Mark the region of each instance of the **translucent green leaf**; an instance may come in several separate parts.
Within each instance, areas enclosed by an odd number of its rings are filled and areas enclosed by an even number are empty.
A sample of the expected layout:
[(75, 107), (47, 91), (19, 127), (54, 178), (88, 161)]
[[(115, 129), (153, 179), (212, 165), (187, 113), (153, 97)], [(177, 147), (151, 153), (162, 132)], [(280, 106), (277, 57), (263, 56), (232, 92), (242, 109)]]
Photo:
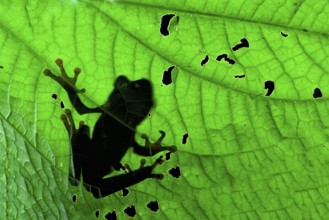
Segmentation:
[[(0, 141), (2, 164), (0, 169), (2, 196), (0, 208), (0, 219), (94, 219), (99, 209), (101, 219), (109, 212), (115, 210), (119, 219), (129, 218), (123, 211), (134, 204), (137, 211), (136, 219), (320, 219), (328, 216), (328, 195), (329, 172), (326, 166), (329, 161), (328, 129), (329, 124), (327, 95), (329, 91), (328, 58), (329, 9), (327, 1), (231, 1), (227, 0), (195, 1), (162, 1), (158, 0), (126, 1), (69, 0), (53, 1), (16, 1), (2, 0), (0, 6), (0, 83)], [(153, 140), (157, 139), (159, 129), (168, 132), (164, 144), (176, 144), (179, 150), (166, 163), (156, 168), (155, 173), (165, 173), (165, 179), (161, 181), (150, 179), (130, 188), (130, 194), (125, 198), (119, 193), (97, 200), (81, 187), (71, 187), (68, 183), (69, 140), (65, 128), (59, 118), (63, 111), (60, 106), (61, 100), (67, 108), (72, 108), (65, 92), (58, 84), (43, 75), (43, 69), (48, 68), (59, 75), (54, 60), (61, 57), (70, 75), (76, 65), (83, 69), (76, 87), (87, 89), (81, 98), (90, 107), (102, 105), (113, 88), (113, 80), (120, 75), (125, 75), (130, 79), (148, 78), (153, 81), (156, 105), (151, 114), (138, 128), (136, 139), (141, 143), (140, 133), (147, 133)], [(160, 32), (161, 17), (167, 14), (175, 14), (168, 26), (169, 35), (163, 36)], [(129, 151), (122, 161), (137, 169), (140, 158)], [(83, 120), (87, 124), (93, 126), (99, 114), (81, 116), (73, 112), (76, 121)], [(173, 65), (172, 83), (166, 86), (162, 83), (163, 72)], [(175, 178), (167, 172), (176, 165), (181, 168), (181, 177)], [(151, 201), (159, 201), (159, 210), (153, 213), (146, 205)], [(249, 41), (249, 48), (233, 49), (244, 37)], [(268, 89), (264, 89), (265, 82), (274, 82), (274, 91), (267, 96)], [(216, 57), (223, 54), (236, 62), (232, 65)], [(188, 132), (187, 144), (182, 144), (182, 138)], [(200, 65), (207, 54), (210, 61)], [(156, 158), (147, 158), (147, 164), (152, 163)], [(322, 97), (313, 98), (320, 90)], [(58, 95), (56, 102), (52, 97), (54, 93)]]

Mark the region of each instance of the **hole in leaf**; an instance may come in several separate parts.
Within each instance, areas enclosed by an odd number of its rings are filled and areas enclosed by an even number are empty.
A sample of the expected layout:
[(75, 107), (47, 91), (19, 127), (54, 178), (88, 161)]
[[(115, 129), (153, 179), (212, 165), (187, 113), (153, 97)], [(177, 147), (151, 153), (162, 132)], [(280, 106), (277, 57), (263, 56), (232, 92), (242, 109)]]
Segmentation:
[(77, 199), (77, 195), (75, 193), (72, 197), (73, 202), (75, 203)]
[(172, 152), (168, 152), (167, 154), (166, 152), (166, 160), (169, 160), (170, 158), (170, 156)]
[(236, 78), (244, 78), (245, 77), (245, 73), (244, 75), (239, 75), (233, 76)]
[(319, 88), (315, 88), (314, 91), (313, 96), (314, 98), (318, 98), (322, 97), (322, 93), (320, 89)]
[(205, 57), (201, 62), (201, 66), (204, 66), (209, 60), (209, 58), (207, 54)]
[(56, 100), (57, 100), (58, 97), (57, 94), (53, 93), (52, 96), (53, 99)]
[(187, 133), (183, 135), (182, 144), (186, 144), (187, 140), (187, 139), (189, 136)]
[(221, 61), (223, 59), (227, 62), (232, 65), (235, 64), (235, 61), (229, 58), (228, 58), (227, 54), (223, 54), (218, 56), (217, 56), (216, 60), (219, 61)]
[(283, 37), (287, 37), (288, 35), (288, 34), (281, 32), (281, 34)]
[(170, 20), (176, 15), (174, 14), (167, 14), (163, 16), (162, 15), (160, 29), (160, 33), (164, 36), (168, 36), (169, 34), (168, 28), (169, 26)]
[(173, 168), (169, 171), (169, 175), (170, 173), (173, 177), (178, 178), (179, 178), (179, 177), (181, 173), (180, 169), (177, 165), (177, 167)]
[(127, 196), (129, 194), (129, 190), (127, 188), (123, 188), (122, 190), (123, 194), (122, 196)]
[(167, 69), (169, 70), (165, 70), (163, 74), (163, 78), (162, 80), (163, 84), (168, 85), (172, 83), (172, 74), (171, 76), (172, 71), (175, 67), (176, 66), (172, 66)]
[[(163, 16), (162, 16), (161, 20), (160, 29), (160, 33), (164, 36), (168, 36), (169, 34), (169, 29), (173, 30), (169, 27), (172, 25), (169, 25), (173, 22), (176, 24), (174, 24), (177, 28), (179, 21), (179, 16), (175, 16), (174, 14), (167, 14)], [(176, 18), (175, 21), (177, 22), (174, 22), (174, 17)]]
[(95, 215), (98, 219), (100, 212), (99, 210), (96, 210)]
[(106, 219), (109, 220), (117, 220), (117, 216), (115, 211), (111, 211), (113, 212), (108, 212), (105, 216)]
[(136, 210), (134, 206), (130, 206), (132, 207), (127, 207), (124, 211), (128, 216), (133, 217), (136, 215)]
[(245, 38), (244, 38), (240, 40), (241, 43), (236, 45), (231, 49), (234, 51), (236, 51), (244, 47), (249, 48), (249, 43), (247, 39)]
[(159, 205), (157, 201), (152, 201), (148, 203), (147, 206), (151, 211), (155, 212), (159, 209)]
[(268, 89), (266, 96), (270, 96), (274, 90), (275, 86), (274, 87), (274, 82), (272, 81), (266, 81), (265, 84), (264, 88), (267, 89)]
[(62, 100), (60, 103), (61, 108), (64, 109), (65, 107), (64, 102)]

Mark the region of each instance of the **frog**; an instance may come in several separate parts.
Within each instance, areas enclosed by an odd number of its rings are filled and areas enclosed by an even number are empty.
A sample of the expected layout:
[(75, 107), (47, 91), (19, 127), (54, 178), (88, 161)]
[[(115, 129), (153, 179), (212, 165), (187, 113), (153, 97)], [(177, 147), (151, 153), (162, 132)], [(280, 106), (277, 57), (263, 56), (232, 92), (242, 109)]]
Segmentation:
[[(148, 116), (151, 109), (154, 105), (153, 90), (152, 84), (149, 80), (144, 78), (132, 81), (125, 76), (121, 75), (117, 77), (114, 82), (114, 88), (103, 105), (93, 108), (87, 107), (80, 99), (79, 94), (84, 93), (86, 89), (77, 89), (76, 84), (78, 77), (81, 72), (81, 68), (77, 67), (74, 70), (74, 77), (69, 77), (64, 67), (63, 60), (59, 58), (54, 61), (61, 73), (60, 76), (55, 75), (51, 70), (47, 68), (43, 71), (44, 75), (49, 77), (58, 83), (66, 92), (73, 107), (80, 115), (92, 113), (101, 113), (96, 122), (91, 137), (90, 134), (90, 127), (82, 121), (80, 121), (77, 129), (70, 109), (66, 108), (60, 117), (67, 131), (70, 141), (69, 182), (71, 186), (79, 186), (81, 181), (85, 189), (93, 195), (95, 199), (103, 198), (114, 193), (141, 182), (149, 178), (160, 180), (164, 178), (163, 174), (152, 173), (156, 166), (164, 162), (161, 156), (154, 161), (150, 166), (145, 166), (147, 160), (143, 159), (140, 160), (140, 167), (133, 171), (128, 164), (122, 165), (121, 160), (129, 148), (133, 147), (133, 152), (139, 155), (151, 157), (163, 151), (176, 152), (178, 148), (174, 145), (168, 146), (162, 146), (161, 142), (165, 137), (165, 132), (160, 130), (160, 137), (152, 144), (147, 135), (142, 133), (141, 138), (145, 140), (145, 146), (142, 146), (135, 141), (136, 127)], [(121, 169), (126, 172), (108, 177), (108, 175)]]

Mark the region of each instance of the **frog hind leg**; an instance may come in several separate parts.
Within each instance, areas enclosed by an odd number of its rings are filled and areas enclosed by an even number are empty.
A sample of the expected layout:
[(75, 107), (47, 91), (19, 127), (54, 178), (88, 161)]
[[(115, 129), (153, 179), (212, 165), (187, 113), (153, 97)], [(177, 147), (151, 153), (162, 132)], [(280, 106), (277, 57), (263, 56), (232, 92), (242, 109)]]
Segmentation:
[(90, 179), (84, 176), (84, 180), (91, 184), (87, 187), (85, 184), (87, 190), (91, 192), (95, 198), (102, 198), (128, 187), (136, 184), (148, 178), (163, 179), (165, 175), (161, 174), (152, 174), (152, 170), (159, 164), (163, 164), (163, 159), (159, 158), (150, 166), (144, 166), (146, 161), (142, 158), (139, 169), (132, 171), (128, 165), (124, 165), (128, 171), (128, 173), (119, 175), (108, 178), (101, 179), (95, 180), (97, 179)]
[(89, 127), (81, 121), (79, 124), (79, 128), (76, 130), (74, 122), (70, 109), (66, 109), (64, 114), (61, 115), (61, 118), (68, 132), (71, 144), (70, 145), (70, 151), (69, 174), (69, 181), (71, 185), (78, 186), (81, 175), (82, 169), (86, 166), (87, 156), (87, 147), (89, 146), (90, 140)]

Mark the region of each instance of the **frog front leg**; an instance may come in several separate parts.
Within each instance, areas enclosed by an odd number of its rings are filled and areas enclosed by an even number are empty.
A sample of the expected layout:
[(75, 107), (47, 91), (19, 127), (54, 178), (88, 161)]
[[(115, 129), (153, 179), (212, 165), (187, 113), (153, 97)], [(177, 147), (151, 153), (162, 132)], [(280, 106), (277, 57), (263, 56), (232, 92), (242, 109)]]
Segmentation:
[(150, 142), (147, 135), (146, 134), (142, 134), (141, 136), (144, 140), (145, 138), (145, 147), (141, 146), (136, 142), (134, 141), (133, 145), (135, 153), (144, 156), (152, 156), (162, 151), (166, 151), (167, 150), (171, 152), (173, 152), (177, 151), (177, 147), (173, 145), (174, 146), (162, 146), (161, 143), (165, 136), (165, 132), (161, 130), (159, 131), (161, 135), (159, 139), (155, 142), (154, 143), (150, 143)]
[(74, 69), (74, 77), (69, 77), (67, 74), (65, 69), (63, 65), (63, 60), (59, 59), (56, 59), (55, 63), (59, 68), (61, 72), (61, 75), (59, 76), (54, 75), (51, 71), (52, 70), (46, 69), (44, 71), (44, 75), (48, 76), (60, 84), (66, 91), (72, 104), (79, 114), (92, 113), (102, 113), (103, 111), (98, 107), (94, 108), (90, 108), (84, 105), (80, 99), (78, 95), (78, 93), (84, 93), (86, 89), (82, 89), (78, 90), (75, 85), (79, 74), (80, 74), (81, 70), (81, 69), (77, 67), (77, 68)]

